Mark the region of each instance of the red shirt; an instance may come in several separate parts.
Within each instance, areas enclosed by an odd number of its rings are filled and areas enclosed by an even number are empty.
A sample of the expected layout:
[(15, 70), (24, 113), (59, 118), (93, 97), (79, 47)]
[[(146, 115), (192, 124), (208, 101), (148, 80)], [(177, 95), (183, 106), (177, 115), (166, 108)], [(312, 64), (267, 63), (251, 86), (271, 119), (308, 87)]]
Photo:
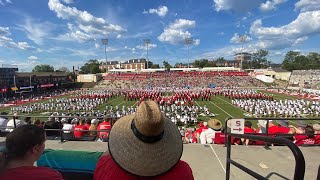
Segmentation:
[(24, 166), (22, 167), (20, 167), (8, 169), (3, 172), (4, 173), (0, 175), (0, 179), (3, 180), (49, 180), (63, 180), (63, 178), (61, 174), (59, 172), (46, 167), (25, 166)]
[[(110, 130), (111, 128), (111, 126), (110, 122), (103, 122), (98, 125), (97, 130)], [(100, 138), (108, 138), (109, 132), (98, 132), (99, 139)]]
[(271, 126), (270, 128), (269, 126), (268, 133), (268, 134), (273, 135), (278, 134), (276, 133), (281, 133), (281, 131), (278, 126)]
[[(112, 159), (113, 158), (109, 155), (105, 155), (100, 158), (96, 166), (96, 168), (94, 172), (94, 180), (135, 180), (139, 179), (142, 180), (147, 179), (149, 178), (139, 177), (135, 175), (131, 174), (130, 174), (121, 169)], [(166, 173), (159, 176), (153, 177), (152, 176), (152, 180), (192, 180), (194, 179), (191, 168), (189, 166), (186, 162), (180, 160), (171, 170)]]
[(204, 126), (200, 127), (195, 131), (198, 132), (200, 135), (202, 131), (208, 129), (208, 127)]
[(288, 134), (290, 130), (290, 128), (288, 127), (281, 126), (279, 127), (278, 127), (280, 131), (280, 133), (284, 134)]
[(79, 130), (88, 130), (88, 128), (84, 125), (77, 125), (76, 127), (75, 125), (74, 132), (74, 137), (76, 138), (80, 138), (86, 134), (88, 132), (82, 131), (76, 131)]
[(250, 133), (248, 134), (256, 133), (254, 129), (246, 127), (244, 127), (244, 133)]
[(320, 135), (316, 135), (315, 138), (315, 144), (320, 144)]
[(297, 146), (307, 144), (315, 144), (315, 138), (308, 138), (308, 136), (304, 135), (296, 135), (294, 136), (295, 140), (295, 143)]
[(85, 124), (85, 126), (89, 129), (91, 125), (89, 124)]

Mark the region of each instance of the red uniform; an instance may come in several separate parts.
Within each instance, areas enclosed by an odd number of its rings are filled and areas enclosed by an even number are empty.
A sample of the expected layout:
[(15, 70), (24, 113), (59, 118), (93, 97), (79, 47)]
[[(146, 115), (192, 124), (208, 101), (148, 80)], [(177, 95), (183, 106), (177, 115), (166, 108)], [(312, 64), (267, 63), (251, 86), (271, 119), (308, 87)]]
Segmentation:
[(315, 138), (309, 138), (308, 136), (304, 135), (296, 135), (294, 136), (295, 140), (295, 143), (297, 146), (302, 145), (308, 145), (315, 144)]

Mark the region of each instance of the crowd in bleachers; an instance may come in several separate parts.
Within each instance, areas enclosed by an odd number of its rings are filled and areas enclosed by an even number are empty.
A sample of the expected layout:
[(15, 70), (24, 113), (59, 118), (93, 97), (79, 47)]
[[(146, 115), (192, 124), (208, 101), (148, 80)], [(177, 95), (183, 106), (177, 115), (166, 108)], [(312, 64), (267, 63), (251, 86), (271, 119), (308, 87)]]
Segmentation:
[(320, 70), (293, 70), (289, 80), (289, 86), (305, 88), (310, 89), (320, 89)]

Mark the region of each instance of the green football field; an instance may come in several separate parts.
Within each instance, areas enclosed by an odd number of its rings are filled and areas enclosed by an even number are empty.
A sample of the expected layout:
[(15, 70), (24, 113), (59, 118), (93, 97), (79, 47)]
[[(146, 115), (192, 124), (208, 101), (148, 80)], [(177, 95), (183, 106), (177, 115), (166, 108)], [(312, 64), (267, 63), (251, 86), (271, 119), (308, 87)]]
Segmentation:
[[(212, 96), (211, 101), (195, 101), (195, 105), (202, 106), (206, 106), (210, 111), (212, 113), (216, 115), (215, 117), (210, 117), (202, 116), (198, 117), (199, 121), (206, 121), (210, 119), (210, 118), (214, 118), (220, 120), (223, 124), (227, 118), (239, 118), (252, 117), (249, 113), (243, 110), (242, 109), (232, 105), (230, 99), (223, 96)], [(123, 96), (119, 96), (111, 99), (106, 103), (103, 104), (95, 110), (99, 110), (98, 109), (103, 112), (105, 110), (106, 106), (119, 106), (119, 108), (122, 108), (123, 104), (125, 107), (132, 106), (133, 106), (138, 102), (134, 101), (125, 101)], [(290, 96), (286, 95), (272, 93), (264, 91), (261, 91), (262, 93), (273, 94), (275, 99), (278, 100), (283, 99), (281, 100), (288, 99), (297, 99), (297, 97)], [(38, 113), (28, 114), (29, 117), (30, 116), (43, 116), (40, 112), (36, 112)], [(320, 122), (320, 120), (315, 120), (309, 119), (311, 120), (306, 121), (311, 124), (313, 123)], [(0, 112), (4, 111), (9, 112), (11, 108), (4, 108), (0, 110)], [(258, 121), (252, 120), (251, 120), (253, 125), (256, 126), (257, 122)], [(294, 125), (295, 124), (294, 120), (289, 122)], [(46, 120), (47, 118), (42, 117), (44, 118), (38, 118), (41, 119)], [(45, 100), (41, 102), (45, 102), (49, 100)], [(69, 96), (65, 96), (63, 97), (67, 97)]]

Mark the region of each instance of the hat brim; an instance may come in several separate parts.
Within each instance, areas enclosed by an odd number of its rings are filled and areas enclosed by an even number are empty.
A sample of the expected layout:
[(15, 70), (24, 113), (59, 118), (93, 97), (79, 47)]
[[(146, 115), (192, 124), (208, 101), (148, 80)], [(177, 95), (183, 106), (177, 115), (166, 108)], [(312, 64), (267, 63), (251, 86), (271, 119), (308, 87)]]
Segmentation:
[(180, 159), (182, 155), (183, 149), (183, 144), (180, 133), (176, 125), (169, 120), (165, 118), (164, 121), (164, 134), (161, 140), (154, 143), (145, 143), (139, 140), (134, 134), (131, 128), (131, 124), (134, 117), (134, 115), (130, 115), (122, 118), (117, 121), (112, 128), (109, 135), (109, 139), (108, 146), (109, 152), (116, 164), (117, 164), (124, 170), (130, 173), (140, 176), (156, 176), (164, 173), (168, 171), (177, 164)]

